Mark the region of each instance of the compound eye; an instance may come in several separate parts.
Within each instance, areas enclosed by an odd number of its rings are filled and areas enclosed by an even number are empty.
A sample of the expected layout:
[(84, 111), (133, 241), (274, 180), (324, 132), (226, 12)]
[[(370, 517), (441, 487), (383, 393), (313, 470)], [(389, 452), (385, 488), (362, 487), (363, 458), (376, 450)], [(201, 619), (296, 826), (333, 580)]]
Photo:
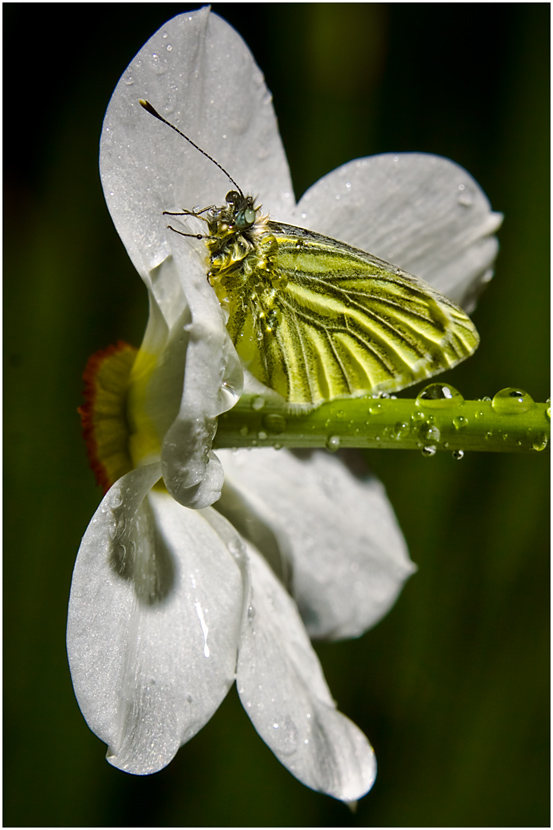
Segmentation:
[(247, 207), (237, 213), (235, 221), (236, 227), (240, 230), (245, 230), (249, 228), (254, 224), (256, 215), (256, 211), (251, 207)]
[(229, 191), (226, 196), (226, 200), (227, 204), (232, 205), (236, 205), (240, 199), (240, 194), (236, 191), (232, 190), (234, 191)]

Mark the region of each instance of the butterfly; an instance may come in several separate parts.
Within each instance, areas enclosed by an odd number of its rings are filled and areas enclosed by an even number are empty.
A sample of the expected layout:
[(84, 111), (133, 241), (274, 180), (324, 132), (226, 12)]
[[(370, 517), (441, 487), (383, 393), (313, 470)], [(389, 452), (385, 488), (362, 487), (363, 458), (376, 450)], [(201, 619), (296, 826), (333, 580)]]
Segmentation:
[(313, 405), (340, 397), (394, 392), (453, 367), (476, 351), (480, 339), (476, 329), (464, 311), (421, 279), (362, 250), (318, 233), (268, 218), (250, 195), (245, 195), (226, 170), (145, 101), (139, 101), (146, 110), (181, 135), (222, 170), (236, 188), (227, 193), (224, 206), (166, 214), (194, 217), (206, 223), (207, 234), (176, 233), (205, 240), (209, 256), (207, 277), (228, 316), (227, 331), (245, 367), (257, 380), (281, 395), (288, 403)]

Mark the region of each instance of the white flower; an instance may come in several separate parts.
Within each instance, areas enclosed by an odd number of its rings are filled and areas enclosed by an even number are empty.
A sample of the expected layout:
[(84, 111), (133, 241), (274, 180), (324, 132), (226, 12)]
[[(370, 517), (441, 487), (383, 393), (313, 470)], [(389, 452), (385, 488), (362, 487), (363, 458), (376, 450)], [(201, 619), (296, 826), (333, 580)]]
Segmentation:
[[(294, 585), (313, 633), (336, 637), (358, 635), (388, 610), (413, 567), (382, 486), (373, 479), (358, 480), (335, 457), (319, 454), (303, 461), (286, 452), (259, 451), (253, 465), (244, 467), (239, 456), (225, 455), (231, 475), (218, 509), (191, 510), (177, 503), (164, 488), (160, 458), (164, 423), (170, 424), (184, 356), (177, 338), (185, 308), (164, 338), (158, 311), (153, 311), (140, 352), (122, 344), (92, 358), (87, 371), (87, 402), (82, 410), (92, 462), (101, 480), (109, 489), (82, 540), (72, 580), (67, 637), (69, 659), (76, 697), (91, 729), (108, 744), (108, 760), (119, 768), (139, 775), (159, 771), (212, 716), (236, 678), (240, 698), (258, 732), (286, 767), (304, 784), (348, 802), (360, 798), (373, 784), (376, 766), (372, 750), (364, 734), (336, 709), (296, 604), (284, 586), (287, 562), (297, 570)], [(303, 487), (290, 498), (291, 486), (300, 479)], [(222, 514), (235, 517), (242, 534)]]
[(115, 225), (150, 293), (150, 316), (141, 351), (115, 350), (92, 366), (86, 416), (94, 459), (110, 487), (83, 538), (74, 572), (68, 619), (68, 650), (75, 693), (90, 728), (108, 744), (109, 762), (132, 773), (145, 774), (160, 770), (210, 718), (236, 678), (239, 695), (259, 734), (288, 769), (304, 784), (348, 802), (368, 792), (375, 777), (374, 754), (364, 734), (336, 709), (307, 634), (334, 638), (358, 636), (386, 613), (413, 569), (402, 536), (380, 483), (353, 476), (336, 457), (318, 453), (301, 460), (284, 451), (219, 452), (227, 475), (224, 487), (221, 463), (210, 450), (217, 416), (233, 404), (242, 387), (242, 372), (206, 274), (204, 242), (168, 232), (163, 211), (222, 203), (229, 184), (221, 170), (139, 107), (144, 97), (225, 167), (245, 192), (255, 193), (274, 218), (312, 228), (368, 250), (427, 279), (458, 302), (467, 302), (489, 276), (497, 245), (491, 235), (500, 221), (469, 174), (447, 160), (418, 154), (376, 157), (349, 163), (317, 183), (296, 206), (269, 93), (247, 47), (231, 27), (207, 9), (174, 18), (150, 39), (126, 70), (108, 106), (101, 142), (101, 171), (105, 194)]

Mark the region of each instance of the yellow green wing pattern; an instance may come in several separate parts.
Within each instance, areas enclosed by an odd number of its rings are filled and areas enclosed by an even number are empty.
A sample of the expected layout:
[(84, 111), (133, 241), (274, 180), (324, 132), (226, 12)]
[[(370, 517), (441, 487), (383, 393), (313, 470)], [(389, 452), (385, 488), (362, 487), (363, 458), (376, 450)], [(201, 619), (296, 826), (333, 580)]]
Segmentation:
[(220, 274), (215, 289), (229, 312), (227, 330), (250, 373), (293, 404), (312, 404), (342, 396), (395, 391), (446, 370), (474, 353), (479, 341), (478, 333), (465, 312), (421, 280), (369, 254), (332, 239), (289, 225), (268, 221), (251, 246), (251, 252)]

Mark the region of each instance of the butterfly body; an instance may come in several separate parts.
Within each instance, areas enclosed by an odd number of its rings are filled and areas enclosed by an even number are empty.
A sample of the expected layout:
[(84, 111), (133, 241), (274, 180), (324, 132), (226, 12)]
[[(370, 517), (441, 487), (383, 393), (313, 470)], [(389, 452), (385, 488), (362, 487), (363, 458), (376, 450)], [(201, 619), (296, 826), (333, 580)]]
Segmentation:
[(361, 250), (322, 235), (260, 216), (252, 198), (231, 190), (224, 207), (209, 209), (205, 218), (210, 233), (205, 239), (210, 256), (208, 277), (228, 315), (227, 330), (246, 367), (256, 378), (294, 404), (312, 404), (342, 396), (395, 391), (449, 368), (469, 356), (477, 348), (479, 337), (471, 321), (461, 309), (421, 280)]

